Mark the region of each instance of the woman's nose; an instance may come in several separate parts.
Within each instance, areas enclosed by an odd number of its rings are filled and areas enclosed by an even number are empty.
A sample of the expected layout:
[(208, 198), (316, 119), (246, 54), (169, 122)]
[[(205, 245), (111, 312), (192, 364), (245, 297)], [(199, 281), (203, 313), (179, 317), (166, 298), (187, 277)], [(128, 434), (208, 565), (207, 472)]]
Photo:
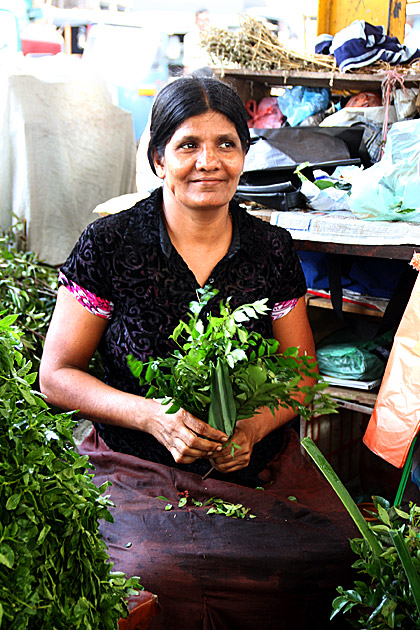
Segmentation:
[(204, 146), (199, 153), (197, 157), (196, 165), (198, 169), (214, 169), (219, 167), (220, 161), (216, 149), (212, 147)]

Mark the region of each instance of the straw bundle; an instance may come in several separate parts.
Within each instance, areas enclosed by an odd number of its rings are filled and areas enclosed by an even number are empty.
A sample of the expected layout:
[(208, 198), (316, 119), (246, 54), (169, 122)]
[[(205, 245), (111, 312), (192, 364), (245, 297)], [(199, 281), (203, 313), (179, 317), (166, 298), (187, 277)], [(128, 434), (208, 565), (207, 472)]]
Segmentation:
[[(241, 24), (240, 29), (236, 32), (221, 28), (211, 27), (202, 39), (201, 44), (211, 56), (215, 65), (219, 65), (223, 68), (249, 69), (254, 72), (271, 70), (331, 72), (332, 80), (338, 70), (334, 55), (309, 54), (301, 53), (287, 48), (263, 23), (248, 16), (241, 16), (240, 20)], [(378, 61), (368, 66), (350, 71), (349, 74), (384, 74), (392, 68), (387, 62)], [(411, 64), (392, 66), (400, 75), (405, 76), (420, 73), (420, 62), (417, 60)]]
[(253, 71), (274, 70), (285, 70), (334, 71), (336, 64), (334, 56), (330, 55), (308, 54), (292, 51), (282, 44), (278, 39), (263, 23), (248, 16), (241, 16), (241, 25), (239, 31), (235, 32), (225, 29), (211, 27), (202, 39), (202, 45), (212, 57), (213, 61), (217, 65), (248, 69)]

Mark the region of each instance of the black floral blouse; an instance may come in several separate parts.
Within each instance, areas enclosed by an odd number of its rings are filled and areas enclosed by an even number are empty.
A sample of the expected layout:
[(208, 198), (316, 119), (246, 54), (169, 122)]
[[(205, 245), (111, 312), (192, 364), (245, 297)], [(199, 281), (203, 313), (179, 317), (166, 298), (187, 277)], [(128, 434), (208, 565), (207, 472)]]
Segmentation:
[[(196, 291), (199, 287), (195, 277), (170, 241), (162, 215), (162, 189), (157, 189), (150, 197), (137, 203), (133, 208), (97, 220), (86, 228), (60, 272), (60, 282), (69, 289), (82, 304), (97, 315), (109, 321), (99, 347), (104, 369), (104, 381), (117, 389), (135, 394), (144, 394), (128, 368), (126, 358), (129, 353), (142, 360), (166, 356), (174, 349), (169, 336), (188, 310), (190, 302), (197, 300)], [(229, 251), (213, 270), (207, 282), (220, 293), (207, 304), (207, 312), (215, 307), (219, 301), (230, 296), (233, 308), (267, 297), (272, 314), (249, 322), (252, 328), (267, 338), (272, 337), (272, 320), (278, 311), (293, 305), (306, 291), (305, 279), (290, 235), (287, 231), (251, 216), (233, 200), (229, 209), (233, 218), (233, 237)], [(201, 474), (209, 469), (209, 461), (199, 460), (190, 465), (177, 465), (169, 452), (151, 435), (143, 432), (97, 423), (97, 431), (111, 449)], [(255, 475), (281, 448), (282, 430), (276, 430), (256, 445), (250, 464), (242, 474), (222, 475), (223, 479), (246, 483), (254, 483)]]

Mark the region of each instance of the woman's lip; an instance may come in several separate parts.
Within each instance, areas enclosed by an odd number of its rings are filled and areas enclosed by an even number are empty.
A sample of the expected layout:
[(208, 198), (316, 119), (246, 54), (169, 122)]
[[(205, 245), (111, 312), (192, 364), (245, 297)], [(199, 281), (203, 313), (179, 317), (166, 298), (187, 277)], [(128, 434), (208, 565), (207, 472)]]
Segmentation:
[(217, 183), (222, 182), (225, 180), (216, 178), (212, 178), (210, 179), (202, 179), (192, 180), (192, 183)]

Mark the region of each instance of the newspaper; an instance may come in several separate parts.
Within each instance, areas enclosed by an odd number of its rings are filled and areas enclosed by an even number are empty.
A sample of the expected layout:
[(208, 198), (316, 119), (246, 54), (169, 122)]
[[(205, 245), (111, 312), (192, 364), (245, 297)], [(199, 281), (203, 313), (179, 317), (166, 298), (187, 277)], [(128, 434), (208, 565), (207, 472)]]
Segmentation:
[(393, 222), (389, 221), (370, 221), (359, 219), (350, 211), (341, 210), (324, 212), (301, 210), (290, 210), (288, 211), (272, 211), (270, 223), (287, 229), (292, 235), (294, 239), (348, 244), (379, 245), (420, 245), (420, 224), (406, 221)]

